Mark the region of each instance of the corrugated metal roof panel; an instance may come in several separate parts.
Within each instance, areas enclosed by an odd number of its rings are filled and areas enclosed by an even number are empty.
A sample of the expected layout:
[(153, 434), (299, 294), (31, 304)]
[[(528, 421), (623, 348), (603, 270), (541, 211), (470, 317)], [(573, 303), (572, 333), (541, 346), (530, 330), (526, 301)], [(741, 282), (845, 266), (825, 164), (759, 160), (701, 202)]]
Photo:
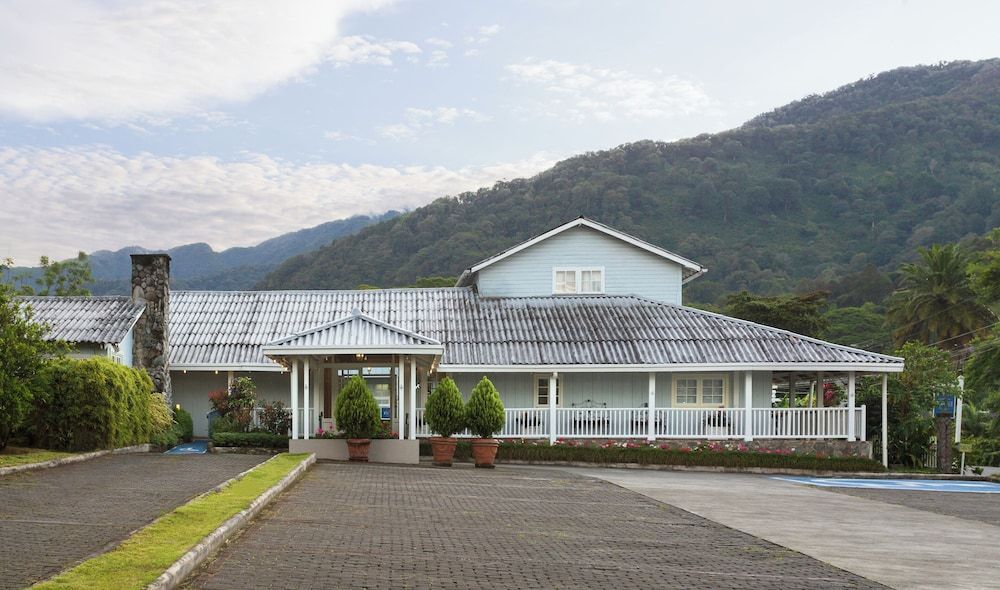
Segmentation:
[(135, 303), (128, 297), (102, 296), (94, 297), (32, 296), (17, 298), (31, 307), (34, 321), (48, 325), (49, 330), (45, 337), (54, 340), (62, 340), (73, 342), (120, 344), (145, 308), (145, 305)]

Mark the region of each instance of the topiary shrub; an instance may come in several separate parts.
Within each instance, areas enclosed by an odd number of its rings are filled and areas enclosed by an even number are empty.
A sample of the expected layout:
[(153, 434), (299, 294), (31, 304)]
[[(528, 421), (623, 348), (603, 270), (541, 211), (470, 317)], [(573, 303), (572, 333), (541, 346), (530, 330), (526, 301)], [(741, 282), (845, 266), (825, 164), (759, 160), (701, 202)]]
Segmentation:
[(174, 413), (175, 430), (179, 439), (185, 442), (191, 442), (193, 439), (193, 417), (185, 410), (178, 407)]
[(350, 438), (364, 439), (373, 437), (378, 431), (381, 425), (379, 406), (362, 376), (355, 375), (346, 384), (338, 395), (335, 410), (335, 420), (338, 427)]
[(211, 438), (213, 445), (221, 447), (246, 447), (269, 448), (287, 448), (289, 439), (286, 435), (278, 435), (266, 432), (221, 432), (213, 434)]
[(462, 396), (453, 380), (447, 377), (439, 382), (432, 392), (428, 395), (425, 406), (424, 418), (432, 432), (444, 437), (449, 437), (465, 428), (465, 406)]
[(498, 392), (490, 380), (484, 376), (480, 382), (476, 385), (471, 394), (466, 409), (466, 422), (472, 433), (481, 438), (490, 438), (504, 427), (505, 415), (504, 407)]

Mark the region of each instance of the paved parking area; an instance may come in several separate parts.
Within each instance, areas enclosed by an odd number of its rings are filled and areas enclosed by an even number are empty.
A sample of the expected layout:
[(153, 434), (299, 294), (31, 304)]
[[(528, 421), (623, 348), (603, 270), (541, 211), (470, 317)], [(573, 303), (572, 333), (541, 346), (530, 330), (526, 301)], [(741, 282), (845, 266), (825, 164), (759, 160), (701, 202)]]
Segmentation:
[(233, 455), (171, 456), (159, 454), (123, 454), (106, 456), (74, 464), (0, 477), (0, 588), (21, 588), (48, 577), (93, 555), (114, 547), (130, 533), (184, 502), (265, 460), (267, 456)]
[(882, 588), (878, 584), (800, 554), (603, 481), (553, 469), (500, 468), (490, 471), (459, 467), (449, 469), (320, 463), (186, 583), (193, 588), (613, 588), (620, 590), (635, 588), (729, 588), (733, 589)]

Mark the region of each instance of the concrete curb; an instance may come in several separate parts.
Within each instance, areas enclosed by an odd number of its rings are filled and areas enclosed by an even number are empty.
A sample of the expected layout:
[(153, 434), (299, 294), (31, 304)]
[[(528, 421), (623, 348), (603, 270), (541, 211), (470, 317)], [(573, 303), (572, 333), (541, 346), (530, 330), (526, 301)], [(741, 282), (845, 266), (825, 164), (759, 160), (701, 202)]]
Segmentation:
[(3, 476), (26, 471), (50, 468), (84, 461), (111, 454), (148, 453), (151, 449), (151, 445), (147, 443), (123, 448), (103, 450), (79, 454), (68, 457), (60, 458), (36, 463), (0, 468), (0, 476)]
[[(198, 567), (224, 543), (256, 516), (259, 512), (307, 471), (316, 461), (315, 454), (310, 454), (281, 480), (258, 497), (246, 508), (230, 518), (194, 546), (176, 561), (155, 580), (147, 586), (145, 590), (172, 590), (180, 585), (188, 575)], [(220, 491), (246, 475), (252, 469), (238, 475), (232, 479), (219, 485), (208, 493)], [(256, 467), (267, 463), (266, 461)]]

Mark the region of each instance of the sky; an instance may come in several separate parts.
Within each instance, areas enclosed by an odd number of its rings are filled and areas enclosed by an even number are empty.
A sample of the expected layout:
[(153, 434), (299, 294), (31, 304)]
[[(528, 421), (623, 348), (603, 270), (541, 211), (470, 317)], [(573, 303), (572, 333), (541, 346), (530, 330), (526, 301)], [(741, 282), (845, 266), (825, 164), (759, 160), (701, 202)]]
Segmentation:
[(0, 258), (11, 257), (19, 264), (132, 245), (159, 248), (204, 241), (216, 248), (253, 244), (282, 233), (353, 215), (419, 207), (437, 198), (540, 172), (565, 157), (644, 139), (669, 141), (733, 128), (760, 113), (894, 67), (1000, 56), (1000, 3), (951, 1), (710, 1), (522, 0), (491, 1), (227, 0), (93, 1), (7, 0), (0, 4)]

